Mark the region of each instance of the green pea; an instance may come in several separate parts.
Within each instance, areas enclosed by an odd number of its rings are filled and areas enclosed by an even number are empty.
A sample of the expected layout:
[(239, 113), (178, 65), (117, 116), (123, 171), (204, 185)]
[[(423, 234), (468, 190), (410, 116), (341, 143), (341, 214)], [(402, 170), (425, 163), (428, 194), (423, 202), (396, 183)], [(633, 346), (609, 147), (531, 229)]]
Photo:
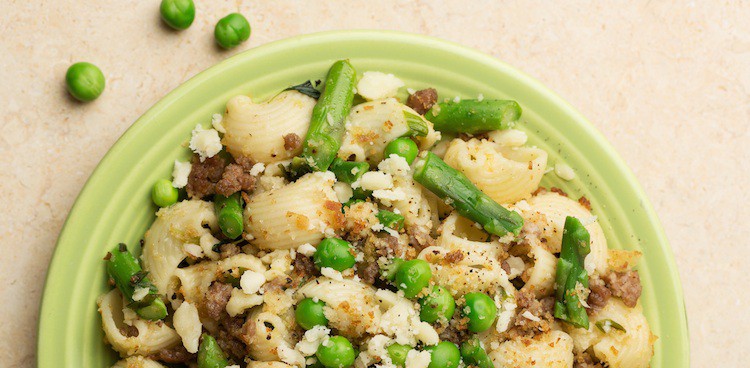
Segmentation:
[(317, 301), (317, 302), (310, 298), (306, 298), (299, 302), (295, 311), (295, 317), (298, 324), (306, 330), (312, 329), (314, 327), (319, 325), (327, 327), (328, 321), (324, 313), (325, 302), (321, 301)]
[(235, 47), (245, 41), (250, 37), (251, 29), (249, 22), (244, 16), (238, 13), (232, 13), (221, 19), (215, 26), (214, 35), (217, 42), (222, 48), (229, 49)]
[(177, 30), (183, 30), (188, 28), (193, 23), (195, 16), (195, 6), (193, 0), (162, 0), (160, 7), (160, 14), (165, 23)]
[(345, 337), (339, 336), (335, 336), (330, 338), (326, 344), (321, 344), (316, 352), (316, 356), (319, 362), (328, 368), (344, 368), (353, 365), (356, 357), (356, 353), (351, 343)]
[(171, 181), (164, 179), (159, 179), (154, 185), (152, 189), (152, 199), (155, 204), (160, 207), (166, 207), (171, 205), (177, 202), (179, 194), (178, 189), (174, 188)]
[(313, 256), (314, 263), (318, 268), (329, 267), (339, 271), (343, 271), (352, 267), (355, 265), (356, 261), (350, 244), (342, 239), (332, 238), (326, 238), (317, 247), (317, 249)]
[(80, 101), (86, 102), (91, 101), (99, 97), (105, 88), (105, 79), (103, 74), (97, 66), (87, 62), (79, 62), (70, 66), (66, 73), (66, 81), (67, 89), (73, 97)]
[(464, 297), (466, 302), (464, 310), (464, 315), (469, 318), (468, 329), (472, 332), (478, 333), (489, 329), (496, 319), (497, 312), (497, 308), (492, 298), (485, 294), (480, 292), (474, 292), (466, 294)]
[(447, 341), (443, 341), (434, 346), (427, 347), (425, 350), (431, 352), (431, 361), (428, 368), (455, 368), (459, 366), (461, 360), (460, 351), (456, 345)]
[(424, 288), (428, 286), (432, 274), (429, 263), (423, 260), (417, 259), (404, 262), (398, 269), (395, 274), (394, 283), (396, 287), (404, 292), (404, 296), (408, 298), (412, 298), (418, 295), (422, 290)]
[(384, 151), (384, 155), (387, 159), (391, 154), (395, 154), (402, 157), (406, 160), (409, 165), (415, 160), (418, 154), (418, 148), (415, 142), (411, 139), (406, 137), (402, 137), (392, 141), (385, 147)]
[(449, 291), (443, 287), (437, 286), (432, 289), (430, 294), (420, 299), (419, 303), (421, 307), (420, 312), (420, 319), (425, 322), (434, 323), (439, 320), (443, 320), (447, 321), (451, 319), (455, 311), (455, 300)]
[(390, 358), (393, 364), (400, 367), (405, 367), (405, 364), (408, 353), (412, 348), (410, 346), (401, 344), (393, 344), (389, 346), (388, 345), (387, 350)]

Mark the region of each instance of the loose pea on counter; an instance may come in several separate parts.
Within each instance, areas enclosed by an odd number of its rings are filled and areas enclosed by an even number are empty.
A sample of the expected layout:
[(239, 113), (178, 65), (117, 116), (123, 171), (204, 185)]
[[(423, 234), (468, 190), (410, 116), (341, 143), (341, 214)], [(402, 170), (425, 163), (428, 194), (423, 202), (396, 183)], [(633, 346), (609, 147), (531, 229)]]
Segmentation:
[(99, 97), (105, 88), (105, 78), (101, 70), (96, 66), (87, 62), (79, 62), (70, 66), (66, 73), (66, 83), (67, 89), (72, 96), (78, 100), (84, 102), (91, 101)]
[(230, 49), (237, 46), (250, 38), (251, 31), (251, 27), (247, 19), (242, 14), (236, 13), (232, 13), (218, 21), (215, 27), (214, 35), (217, 42), (220, 46), (226, 49)]
[(162, 0), (160, 7), (160, 11), (161, 17), (165, 23), (174, 29), (179, 30), (187, 29), (193, 22), (195, 17), (195, 6), (193, 0)]

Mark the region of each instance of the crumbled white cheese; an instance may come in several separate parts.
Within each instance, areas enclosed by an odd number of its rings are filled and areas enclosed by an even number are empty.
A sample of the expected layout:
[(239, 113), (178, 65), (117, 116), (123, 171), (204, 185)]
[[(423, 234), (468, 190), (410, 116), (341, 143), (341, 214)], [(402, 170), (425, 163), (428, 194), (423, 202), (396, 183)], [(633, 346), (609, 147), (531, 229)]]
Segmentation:
[(399, 236), (399, 232), (396, 230), (385, 226), (383, 230), (387, 232), (388, 234), (392, 236), (397, 237)]
[(321, 325), (317, 325), (311, 329), (306, 331), (303, 337), (296, 345), (296, 349), (306, 356), (313, 355), (321, 344), (328, 341), (331, 330), (326, 327)]
[(175, 160), (172, 175), (173, 176), (172, 185), (175, 188), (182, 188), (186, 186), (192, 166), (190, 162), (183, 162)]
[(426, 368), (430, 365), (431, 361), (431, 355), (429, 351), (418, 351), (413, 349), (408, 352), (406, 357), (405, 366), (411, 368)]
[(326, 277), (339, 281), (343, 281), (343, 277), (342, 273), (332, 268), (328, 267), (322, 267), (321, 270), (321, 274)]
[(372, 191), (389, 189), (393, 187), (393, 179), (391, 175), (383, 172), (377, 171), (369, 171), (371, 172), (364, 173), (359, 180), (359, 184), (362, 189)]
[(242, 275), (240, 281), (240, 285), (243, 291), (248, 294), (256, 294), (260, 289), (266, 281), (265, 276), (261, 273), (255, 272), (250, 270), (246, 270)]
[(524, 262), (522, 258), (514, 256), (511, 256), (505, 260), (509, 267), (510, 271), (508, 275), (508, 279), (512, 279), (522, 274), (526, 267)]
[(204, 255), (208, 256), (211, 260), (218, 260), (220, 256), (219, 253), (214, 251), (213, 248), (216, 244), (221, 242), (210, 233), (206, 233), (200, 237), (199, 244), (202, 250)]
[(242, 314), (246, 310), (259, 305), (263, 304), (263, 296), (255, 294), (250, 295), (239, 289), (233, 288), (231, 294), (230, 298), (226, 305), (226, 310), (228, 314), (232, 317)]
[(433, 115), (437, 116), (440, 113), (441, 109), (439, 104), (435, 104), (430, 110), (431, 111)]
[(414, 94), (417, 91), (412, 88), (407, 88), (407, 93), (410, 95)]
[(602, 329), (604, 333), (608, 333), (611, 331), (612, 325), (611, 320), (604, 320), (602, 324), (601, 325), (601, 329)]
[(382, 314), (380, 327), (384, 333), (394, 338), (397, 343), (403, 344), (414, 345), (419, 341), (423, 342), (426, 345), (436, 345), (439, 341), (439, 335), (431, 325), (420, 320), (416, 305), (401, 295), (382, 289), (375, 292), (382, 309), (387, 310)]
[(484, 100), (484, 96), (481, 92), (477, 97), (477, 101), (481, 102), (482, 101)]
[(222, 149), (221, 139), (220, 138), (217, 130), (213, 129), (205, 129), (198, 124), (193, 131), (189, 146), (192, 151), (199, 155), (201, 163), (208, 158), (212, 157), (219, 153)]
[(525, 310), (521, 315), (527, 319), (528, 319), (535, 322), (540, 322), (541, 320), (541, 319), (530, 312), (531, 311)]
[(377, 190), (373, 191), (373, 197), (379, 199), (385, 206), (390, 206), (392, 201), (398, 201), (406, 199), (406, 193), (400, 188), (396, 188), (388, 190)]
[(385, 173), (389, 174), (393, 176), (405, 176), (409, 173), (410, 167), (405, 158), (401, 156), (392, 153), (389, 157), (381, 161), (378, 165), (378, 170)]
[(221, 133), (226, 133), (226, 130), (223, 124), (223, 117), (221, 114), (215, 113), (212, 116), (211, 124), (214, 129)]
[(191, 353), (197, 353), (199, 345), (199, 340), (202, 330), (202, 326), (197, 308), (192, 304), (186, 301), (184, 301), (177, 309), (174, 313), (173, 318), (173, 323), (175, 330), (182, 340), (182, 342), (186, 350)]
[(344, 203), (350, 200), (353, 195), (353, 191), (351, 187), (348, 183), (344, 182), (336, 182), (333, 187), (334, 191), (336, 194), (337, 198), (340, 203)]
[(569, 165), (562, 163), (557, 163), (554, 168), (554, 170), (557, 176), (567, 181), (573, 180), (574, 179), (576, 175), (574, 171)]
[(358, 83), (356, 88), (359, 95), (368, 100), (377, 100), (396, 96), (398, 89), (404, 86), (403, 81), (393, 75), (375, 71), (368, 71), (363, 73), (362, 77)]
[(506, 331), (509, 327), (517, 306), (514, 295), (510, 294), (504, 296), (499, 293), (494, 296), (494, 301), (498, 311), (498, 318), (496, 324), (496, 331), (499, 333)]
[(150, 290), (149, 288), (143, 287), (136, 287), (133, 292), (132, 299), (137, 302), (142, 300), (149, 294)]
[(454, 103), (459, 103), (461, 100), (460, 96), (455, 96), (453, 100)]
[(304, 255), (309, 257), (313, 255), (315, 253), (316, 249), (316, 248), (309, 243), (306, 243), (301, 245), (297, 248), (297, 252)]
[(490, 140), (502, 146), (509, 147), (518, 147), (522, 146), (527, 142), (528, 138), (527, 134), (521, 130), (513, 129), (508, 129), (504, 130), (496, 130), (489, 133), (488, 136)]
[(305, 365), (306, 360), (304, 356), (298, 351), (292, 348), (287, 346), (285, 343), (277, 347), (277, 353), (281, 361), (288, 364), (292, 366), (297, 366), (301, 367)]
[(266, 168), (264, 163), (258, 163), (254, 164), (249, 173), (253, 176), (256, 176), (264, 172)]

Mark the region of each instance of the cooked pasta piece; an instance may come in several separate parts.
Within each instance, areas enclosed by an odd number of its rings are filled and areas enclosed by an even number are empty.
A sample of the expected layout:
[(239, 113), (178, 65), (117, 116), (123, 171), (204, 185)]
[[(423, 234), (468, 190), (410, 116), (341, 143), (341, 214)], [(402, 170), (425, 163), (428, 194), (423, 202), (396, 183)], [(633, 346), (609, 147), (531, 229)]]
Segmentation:
[(335, 280), (324, 277), (320, 277), (302, 286), (298, 291), (302, 298), (316, 298), (326, 303), (325, 316), (329, 320), (330, 326), (336, 329), (344, 336), (352, 338), (362, 337), (367, 333), (377, 333), (380, 325), (381, 317), (381, 311), (377, 301), (374, 288), (357, 281), (347, 279)]
[(288, 347), (293, 343), (291, 334), (286, 325), (280, 317), (272, 313), (264, 312), (260, 310), (254, 310), (249, 318), (254, 324), (254, 333), (249, 345), (250, 355), (254, 360), (267, 361), (279, 360), (279, 351), (280, 347)]
[(552, 252), (559, 252), (561, 248), (565, 217), (570, 216), (578, 218), (589, 232), (591, 252), (585, 259), (585, 267), (589, 274), (602, 273), (606, 270), (608, 253), (607, 242), (603, 231), (596, 218), (588, 209), (578, 202), (555, 192), (543, 192), (532, 197), (527, 201), (530, 208), (522, 211), (523, 218), (532, 221), (538, 221), (540, 227), (545, 228), (542, 237), (546, 239), (546, 244)]
[(454, 138), (445, 154), (444, 161), (464, 174), (482, 191), (498, 203), (513, 203), (530, 197), (537, 189), (546, 169), (547, 153), (543, 150), (537, 148), (515, 147), (504, 147), (485, 140), (472, 139), (468, 141)]
[(165, 368), (163, 365), (153, 360), (140, 356), (136, 355), (123, 360), (118, 361), (112, 368)]
[(567, 334), (561, 331), (554, 330), (546, 333), (537, 335), (532, 338), (524, 337), (520, 337), (503, 342), (500, 346), (489, 354), (495, 366), (507, 368), (533, 368), (537, 367), (554, 368), (569, 368), (573, 366), (574, 355), (573, 354), (573, 339)]
[[(145, 271), (149, 272), (149, 277), (161, 294), (169, 298), (174, 294), (177, 286), (175, 273), (178, 269), (178, 265), (191, 254), (185, 250), (186, 244), (200, 245), (202, 239), (213, 238), (210, 231), (219, 229), (212, 203), (198, 200), (187, 200), (162, 209), (157, 212), (157, 218), (146, 233), (144, 239), (144, 245), (141, 257)], [(201, 250), (208, 256), (217, 259), (217, 255), (209, 246)], [(205, 229), (204, 225), (210, 227)]]
[(131, 310), (125, 306), (122, 295), (118, 289), (114, 289), (99, 297), (97, 301), (102, 320), (102, 324), (106, 339), (112, 347), (124, 357), (132, 355), (148, 355), (180, 343), (180, 337), (172, 328), (160, 321), (150, 321), (141, 319)]
[(589, 329), (577, 328), (566, 325), (566, 330), (573, 338), (575, 342), (575, 351), (580, 352), (591, 349), (598, 360), (606, 363), (613, 368), (633, 368), (648, 367), (653, 353), (653, 344), (657, 338), (652, 334), (639, 304), (634, 308), (627, 307), (618, 298), (611, 298), (606, 306), (591, 316)]
[(233, 156), (245, 156), (257, 162), (274, 163), (295, 157), (301, 153), (301, 146), (286, 150), (284, 135), (295, 134), (301, 138), (305, 137), (309, 126), (313, 108), (316, 103), (315, 99), (299, 92), (291, 91), (285, 91), (263, 103), (254, 103), (249, 96), (236, 96), (227, 103), (226, 113), (223, 119), (223, 124), (226, 130), (222, 142)]
[(420, 123), (427, 127), (426, 135), (417, 137), (420, 149), (426, 149), (432, 146), (439, 138), (440, 134), (433, 129), (433, 125), (412, 109), (402, 104), (394, 98), (366, 102), (353, 107), (347, 119), (346, 131), (343, 140), (342, 146), (338, 153), (338, 157), (346, 160), (353, 156), (356, 161), (365, 161), (374, 165), (382, 160), (385, 146), (394, 139), (410, 134), (410, 129), (405, 113), (413, 119), (418, 119)]
[(343, 223), (340, 204), (333, 189), (335, 178), (331, 172), (319, 172), (306, 175), (295, 182), (278, 189), (268, 191), (252, 196), (246, 205), (245, 214), (246, 227), (252, 236), (252, 244), (264, 249), (293, 249), (305, 243), (316, 244), (325, 237), (334, 235), (335, 231), (342, 227)]
[(254, 361), (249, 363), (247, 367), (248, 368), (293, 368), (294, 366), (286, 364), (287, 363), (277, 362), (260, 362)]
[(175, 273), (180, 285), (180, 292), (184, 300), (196, 305), (202, 304), (205, 298), (205, 294), (212, 282), (230, 270), (237, 270), (241, 269), (262, 273), (266, 271), (266, 268), (258, 258), (249, 254), (238, 254), (231, 257), (217, 261), (209, 261), (203, 262), (187, 267), (178, 269)]
[(173, 320), (173, 324), (176, 331), (181, 338), (184, 346), (188, 352), (193, 353), (198, 352), (199, 340), (202, 330), (202, 326), (197, 308), (189, 302), (184, 301), (177, 309), (174, 313)]

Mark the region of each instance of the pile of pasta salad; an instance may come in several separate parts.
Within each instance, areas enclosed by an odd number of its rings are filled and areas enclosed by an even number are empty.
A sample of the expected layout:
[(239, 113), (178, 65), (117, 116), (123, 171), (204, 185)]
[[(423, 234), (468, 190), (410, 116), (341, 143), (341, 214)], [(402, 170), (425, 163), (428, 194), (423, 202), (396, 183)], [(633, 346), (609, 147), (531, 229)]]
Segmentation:
[[(112, 289), (97, 300), (107, 343), (123, 357), (114, 367), (161, 367), (178, 364), (201, 368), (228, 367), (408, 367), (412, 368), (507, 367), (648, 367), (655, 341), (638, 302), (642, 288), (635, 266), (640, 253), (611, 249), (586, 197), (573, 198), (558, 188), (540, 188), (540, 180), (549, 172), (546, 151), (526, 144), (527, 134), (515, 128), (522, 114), (521, 106), (513, 100), (448, 98), (439, 101), (436, 89), (411, 90), (405, 102), (395, 97), (406, 86), (397, 76), (368, 70), (359, 77), (347, 59), (333, 63), (324, 81), (308, 82), (289, 88), (262, 102), (240, 95), (229, 100), (224, 114), (215, 114), (209, 127), (195, 126), (188, 146), (194, 153), (190, 162), (175, 161), (173, 180), (161, 180), (153, 186), (153, 200), (160, 208), (144, 238), (138, 259), (125, 244), (117, 244), (104, 258)], [(573, 169), (558, 165), (554, 172), (572, 180)]]

